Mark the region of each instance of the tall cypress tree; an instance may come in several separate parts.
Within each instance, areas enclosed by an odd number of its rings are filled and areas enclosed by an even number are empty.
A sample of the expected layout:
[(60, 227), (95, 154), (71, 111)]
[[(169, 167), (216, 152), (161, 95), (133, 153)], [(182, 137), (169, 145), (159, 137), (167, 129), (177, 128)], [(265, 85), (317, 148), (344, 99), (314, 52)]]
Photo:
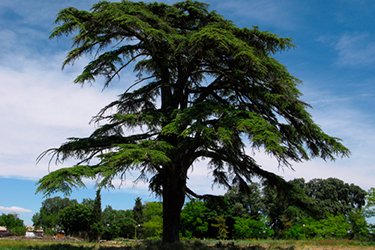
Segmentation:
[(96, 192), (96, 197), (94, 201), (92, 215), (92, 221), (90, 229), (90, 241), (99, 241), (100, 237), (104, 230), (102, 223), (102, 215), (101, 202), (100, 187)]
[(140, 197), (137, 197), (135, 201), (135, 204), (133, 208), (133, 218), (136, 222), (138, 224), (142, 224), (144, 220), (143, 209), (142, 201)]
[[(99, 124), (99, 128), (86, 138), (71, 138), (59, 147), (45, 151), (40, 157), (50, 153), (60, 162), (72, 157), (79, 158), (79, 163), (73, 167), (56, 170), (41, 179), (37, 190), (48, 194), (59, 190), (70, 194), (72, 186), (79, 187), (84, 185), (82, 178), (100, 178), (102, 187), (112, 187), (112, 179), (135, 170), (140, 172), (139, 180), (149, 181), (151, 190), (163, 198), (163, 242), (174, 242), (179, 240), (179, 230), (180, 214), (186, 194), (202, 197), (186, 186), (188, 174), (194, 162), (203, 158), (208, 160), (215, 182), (226, 186), (237, 185), (244, 190), (255, 175), (275, 185), (281, 191), (290, 189), (286, 182), (280, 177), (263, 169), (252, 156), (246, 154), (246, 147), (261, 148), (279, 161), (280, 166), (290, 167), (293, 161), (298, 162), (316, 157), (329, 160), (348, 155), (350, 151), (341, 144), (340, 139), (325, 134), (319, 126), (315, 124), (307, 110), (310, 106), (299, 99), (301, 94), (297, 87), (300, 81), (291, 75), (284, 66), (271, 56), (277, 52), (294, 48), (291, 38), (281, 38), (274, 34), (262, 31), (258, 28), (240, 28), (214, 11), (209, 11), (207, 4), (188, 0), (173, 4), (134, 2), (129, 1), (113, 2), (99, 1), (89, 12), (71, 7), (61, 10), (56, 19), (57, 26), (51, 34), (51, 38), (71, 34), (74, 48), (68, 53), (64, 66), (72, 63), (86, 54), (94, 56), (74, 82), (82, 84), (90, 83), (103, 76), (105, 88), (126, 68), (132, 67), (138, 79), (133, 83), (124, 80), (123, 90), (118, 99), (104, 107), (93, 120)], [(128, 134), (129, 129), (142, 128), (140, 133)], [(90, 165), (92, 158), (98, 158), (98, 163)]]

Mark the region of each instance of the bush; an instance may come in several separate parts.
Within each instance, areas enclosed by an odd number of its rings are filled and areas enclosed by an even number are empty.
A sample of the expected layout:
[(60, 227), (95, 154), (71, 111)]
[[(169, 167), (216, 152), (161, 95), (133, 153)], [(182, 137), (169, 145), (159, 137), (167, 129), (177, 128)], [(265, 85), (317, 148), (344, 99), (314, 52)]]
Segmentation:
[(18, 236), (24, 236), (26, 234), (27, 230), (28, 229), (24, 226), (18, 226), (13, 228), (12, 227), (11, 232)]
[(261, 218), (256, 219), (248, 218), (235, 217), (235, 221), (233, 233), (233, 237), (238, 239), (255, 238), (266, 238), (271, 237), (274, 233), (274, 231), (269, 228)]

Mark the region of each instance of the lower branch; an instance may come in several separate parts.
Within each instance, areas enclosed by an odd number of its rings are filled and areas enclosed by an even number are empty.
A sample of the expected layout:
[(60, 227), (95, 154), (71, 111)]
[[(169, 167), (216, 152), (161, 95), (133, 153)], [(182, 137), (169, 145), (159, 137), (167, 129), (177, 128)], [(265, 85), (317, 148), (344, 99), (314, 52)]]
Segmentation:
[(187, 187), (186, 188), (186, 192), (188, 196), (194, 197), (199, 199), (203, 199), (205, 200), (217, 198), (219, 197), (218, 195), (214, 195), (208, 194), (200, 195), (196, 193)]

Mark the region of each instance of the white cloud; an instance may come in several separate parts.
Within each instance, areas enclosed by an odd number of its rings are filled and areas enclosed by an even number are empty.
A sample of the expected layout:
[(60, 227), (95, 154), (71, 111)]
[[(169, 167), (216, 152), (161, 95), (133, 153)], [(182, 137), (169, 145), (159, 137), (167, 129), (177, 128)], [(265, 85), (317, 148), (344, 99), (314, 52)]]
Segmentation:
[[(276, 159), (265, 154), (262, 150), (253, 152), (249, 147), (248, 151), (254, 158), (264, 169), (282, 176), (287, 180), (298, 178), (303, 178), (307, 181), (317, 178), (325, 179), (332, 177), (340, 179), (348, 183), (353, 183), (361, 187), (366, 190), (374, 186), (375, 172), (375, 164), (373, 160), (373, 153), (375, 149), (375, 125), (370, 114), (356, 106), (359, 102), (365, 98), (371, 98), (371, 96), (354, 96), (348, 98), (315, 90), (317, 89), (305, 87), (306, 97), (308, 103), (313, 103), (314, 109), (309, 111), (312, 115), (315, 122), (321, 126), (322, 130), (331, 136), (343, 139), (343, 143), (352, 153), (349, 158), (339, 158), (333, 162), (326, 162), (321, 159), (313, 159), (310, 161), (299, 163), (292, 163), (293, 167), (295, 171), (287, 168), (279, 168)], [(188, 184), (195, 188), (200, 193), (225, 193), (225, 190), (211, 190), (212, 179), (209, 175), (206, 165), (207, 161), (202, 161), (195, 164), (194, 170), (191, 174)], [(316, 86), (313, 84), (306, 84), (310, 86)]]
[(79, 72), (85, 60), (81, 61), (74, 66), (61, 73), (61, 63), (66, 53), (59, 53), (52, 56), (36, 54), (34, 58), (19, 54), (7, 54), (0, 60), (0, 93), (1, 97), (0, 102), (0, 114), (2, 118), (2, 128), (0, 132), (0, 158), (1, 162), (0, 171), (2, 177), (17, 176), (23, 178), (40, 178), (48, 172), (46, 164), (35, 165), (35, 159), (40, 153), (49, 148), (58, 146), (69, 137), (80, 137), (87, 136), (93, 131), (94, 126), (88, 124), (91, 118), (104, 106), (116, 99), (117, 92), (107, 89), (103, 93), (99, 82), (99, 88), (82, 87), (72, 84), (73, 79)]
[[(285, 176), (289, 178), (302, 177), (306, 179), (335, 177), (343, 180), (349, 183), (353, 183), (367, 189), (373, 186), (373, 180), (375, 177), (373, 157), (373, 153), (375, 149), (375, 128), (373, 118), (369, 109), (361, 109), (361, 104), (373, 99), (371, 95), (358, 95), (345, 97), (314, 89), (314, 87), (309, 88), (305, 86), (304, 91), (306, 94), (306, 101), (313, 104), (314, 109), (310, 111), (313, 116), (314, 121), (328, 134), (332, 136), (341, 138), (344, 144), (352, 153), (349, 158), (338, 159), (334, 162), (326, 162), (317, 159), (301, 164), (295, 164), (296, 172), (291, 172), (285, 171)], [(310, 82), (309, 86), (316, 86)]]
[(0, 211), (3, 212), (10, 212), (25, 213), (29, 213), (33, 211), (31, 210), (19, 207), (14, 206), (10, 207), (6, 207), (0, 206)]
[(338, 59), (337, 64), (343, 66), (357, 67), (374, 65), (375, 59), (375, 43), (373, 37), (365, 33), (359, 34), (345, 34), (340, 37), (335, 45), (335, 48), (338, 52)]
[(69, 6), (73, 6), (79, 9), (85, 9), (87, 10), (91, 8), (92, 4), (99, 2), (95, 0), (76, 1), (72, 0), (51, 1), (47, 3), (45, 1), (35, 0), (31, 1), (15, 0), (2, 0), (0, 3), (0, 7), (9, 13), (9, 12), (14, 15), (18, 15), (19, 21), (28, 25), (37, 25), (40, 27), (51, 27), (56, 16), (60, 10)]

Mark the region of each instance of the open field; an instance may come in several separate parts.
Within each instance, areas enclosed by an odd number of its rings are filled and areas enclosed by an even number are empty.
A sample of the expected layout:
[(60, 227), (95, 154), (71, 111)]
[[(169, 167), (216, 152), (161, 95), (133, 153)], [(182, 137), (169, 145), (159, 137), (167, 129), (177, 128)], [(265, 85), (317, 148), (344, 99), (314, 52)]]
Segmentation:
[(207, 240), (183, 241), (182, 243), (174, 244), (168, 246), (162, 246), (160, 241), (133, 241), (127, 240), (106, 242), (101, 244), (95, 243), (81, 242), (72, 240), (68, 241), (64, 241), (33, 239), (9, 238), (0, 240), (0, 250), (19, 250), (23, 249), (34, 250), (116, 250), (124, 249), (129, 250), (137, 250), (150, 249), (154, 250), (159, 249), (188, 250), (192, 249), (207, 250), (221, 249), (236, 250), (244, 249), (261, 250), (271, 249), (284, 250), (330, 250), (337, 249), (344, 250), (375, 249), (375, 243), (343, 240), (316, 240), (312, 241), (308, 240), (304, 241), (280, 240), (249, 240), (227, 241)]

